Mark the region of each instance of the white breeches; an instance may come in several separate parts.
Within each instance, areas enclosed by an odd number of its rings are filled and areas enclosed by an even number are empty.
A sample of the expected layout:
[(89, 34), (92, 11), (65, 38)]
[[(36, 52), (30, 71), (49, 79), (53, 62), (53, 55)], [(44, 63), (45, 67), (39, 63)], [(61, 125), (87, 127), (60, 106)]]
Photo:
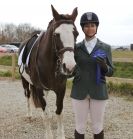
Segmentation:
[(87, 98), (83, 100), (72, 99), (72, 105), (75, 116), (76, 128), (77, 132), (81, 134), (85, 134), (86, 127), (88, 116), (89, 112), (90, 113), (90, 117), (92, 125), (92, 130), (94, 134), (99, 134), (103, 129), (103, 123), (105, 108), (106, 104), (106, 100), (101, 100), (89, 99)]

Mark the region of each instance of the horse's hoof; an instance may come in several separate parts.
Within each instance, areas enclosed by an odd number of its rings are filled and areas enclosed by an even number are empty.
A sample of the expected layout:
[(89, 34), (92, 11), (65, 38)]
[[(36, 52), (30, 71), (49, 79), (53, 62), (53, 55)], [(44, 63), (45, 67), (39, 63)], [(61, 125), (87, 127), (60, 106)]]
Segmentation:
[(53, 136), (54, 135), (45, 135), (45, 139), (54, 139)]
[(65, 139), (65, 137), (58, 137), (55, 139)]
[(26, 117), (27, 118), (30, 120), (32, 119), (32, 115), (27, 114)]

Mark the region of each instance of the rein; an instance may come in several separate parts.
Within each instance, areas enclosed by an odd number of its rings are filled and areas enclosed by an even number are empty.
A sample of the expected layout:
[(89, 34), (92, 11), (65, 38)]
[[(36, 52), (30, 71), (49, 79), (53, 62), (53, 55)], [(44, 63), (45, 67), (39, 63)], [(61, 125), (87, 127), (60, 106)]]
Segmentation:
[(35, 58), (35, 64), (36, 70), (38, 75), (39, 81), (41, 85), (44, 90), (51, 90), (48, 88), (41, 82), (39, 70), (37, 64), (37, 60), (39, 48), (40, 39), (41, 40), (45, 32), (42, 31), (40, 34), (40, 37), (38, 41), (36, 53)]
[(74, 49), (71, 47), (66, 47), (62, 48), (60, 51), (59, 49), (58, 55), (59, 55), (66, 52), (67, 51), (74, 52)]

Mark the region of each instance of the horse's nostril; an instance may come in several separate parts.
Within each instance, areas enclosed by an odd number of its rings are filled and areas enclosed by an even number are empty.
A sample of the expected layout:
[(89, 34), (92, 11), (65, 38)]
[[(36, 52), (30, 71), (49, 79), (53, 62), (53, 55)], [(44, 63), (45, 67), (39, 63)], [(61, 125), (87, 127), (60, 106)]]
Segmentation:
[(66, 65), (67, 64), (63, 63), (63, 68), (65, 72), (66, 70)]

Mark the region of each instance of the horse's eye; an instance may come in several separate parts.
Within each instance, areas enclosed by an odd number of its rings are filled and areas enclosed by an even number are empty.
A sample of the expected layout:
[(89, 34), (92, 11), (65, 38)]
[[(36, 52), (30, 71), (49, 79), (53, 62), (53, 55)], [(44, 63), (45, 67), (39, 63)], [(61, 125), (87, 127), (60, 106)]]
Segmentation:
[(55, 38), (56, 37), (59, 37), (59, 34), (58, 33), (54, 33)]
[(75, 38), (76, 37), (79, 35), (78, 31), (74, 31)]

